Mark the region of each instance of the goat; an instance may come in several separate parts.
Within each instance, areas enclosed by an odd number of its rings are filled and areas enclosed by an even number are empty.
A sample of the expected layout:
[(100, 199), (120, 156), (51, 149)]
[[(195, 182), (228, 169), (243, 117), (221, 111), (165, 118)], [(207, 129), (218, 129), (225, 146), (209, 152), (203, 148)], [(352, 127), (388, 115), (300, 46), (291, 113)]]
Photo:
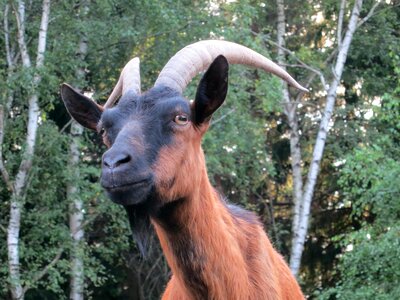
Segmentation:
[[(139, 59), (135, 58), (125, 66), (116, 86), (104, 106), (99, 105), (65, 83), (61, 88), (62, 98), (71, 116), (82, 125), (100, 133), (108, 149), (102, 157), (101, 184), (113, 202), (121, 204), (126, 208), (133, 234), (141, 250), (145, 251), (148, 232), (151, 223), (154, 227), (164, 253), (173, 274), (161, 299), (238, 299), (304, 299), (300, 288), (284, 260), (274, 249), (257, 218), (253, 213), (226, 203), (211, 185), (207, 173), (201, 140), (209, 126), (212, 114), (223, 104), (227, 93), (229, 64), (242, 64), (259, 68), (277, 75), (296, 88), (305, 91), (288, 73), (268, 59), (246, 47), (226, 41), (201, 41), (183, 48), (166, 64), (152, 88), (142, 95), (140, 91)], [(207, 69), (198, 86), (194, 102), (190, 104), (181, 94), (194, 75)], [(121, 95), (118, 105), (112, 106)]]

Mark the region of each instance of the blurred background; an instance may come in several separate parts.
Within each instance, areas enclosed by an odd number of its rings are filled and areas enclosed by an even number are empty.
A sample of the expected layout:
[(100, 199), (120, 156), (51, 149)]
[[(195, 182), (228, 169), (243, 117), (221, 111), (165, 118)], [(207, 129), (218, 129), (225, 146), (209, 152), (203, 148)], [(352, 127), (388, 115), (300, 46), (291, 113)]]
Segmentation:
[[(311, 91), (305, 94), (289, 88), (278, 79), (261, 71), (238, 66), (231, 66), (227, 101), (214, 117), (212, 125), (203, 142), (211, 181), (229, 200), (257, 213), (276, 248), (283, 254), (298, 278), (304, 292), (311, 299), (400, 299), (400, 55), (400, 2), (396, 0), (265, 0), (187, 1), (83, 0), (79, 1), (47, 0), (14, 1), (0, 0), (0, 201), (0, 299), (159, 299), (171, 274), (156, 239), (152, 239), (147, 260), (141, 257), (132, 239), (124, 210), (107, 199), (99, 184), (101, 156), (105, 149), (97, 133), (82, 128), (71, 120), (62, 103), (59, 93), (59, 85), (66, 81), (103, 104), (116, 83), (122, 68), (131, 57), (139, 56), (141, 60), (142, 90), (151, 88), (159, 72), (171, 56), (186, 45), (202, 39), (223, 39), (243, 44), (280, 63), (298, 81)], [(194, 96), (199, 75), (184, 93), (191, 100)]]

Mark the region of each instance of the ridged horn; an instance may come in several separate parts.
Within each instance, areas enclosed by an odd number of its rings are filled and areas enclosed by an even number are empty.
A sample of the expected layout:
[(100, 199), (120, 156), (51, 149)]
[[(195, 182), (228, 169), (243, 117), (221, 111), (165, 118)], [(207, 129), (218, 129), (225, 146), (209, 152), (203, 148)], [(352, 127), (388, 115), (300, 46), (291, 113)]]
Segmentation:
[(307, 92), (308, 90), (303, 87), (284, 70), (275, 63), (258, 53), (244, 46), (231, 42), (219, 40), (207, 40), (197, 42), (187, 46), (179, 51), (169, 60), (160, 73), (154, 85), (155, 86), (165, 85), (182, 93), (193, 77), (194, 77), (200, 72), (206, 70), (215, 58), (219, 55), (224, 55), (230, 64), (240, 64), (262, 69), (267, 72), (274, 74), (286, 81), (290, 85), (300, 90)]
[(139, 95), (141, 93), (140, 70), (140, 61), (138, 57), (135, 57), (128, 62), (123, 69), (120, 76), (118, 81), (111, 94), (105, 104), (103, 108), (108, 108), (112, 106), (117, 100), (119, 96), (124, 95), (128, 90), (132, 90)]

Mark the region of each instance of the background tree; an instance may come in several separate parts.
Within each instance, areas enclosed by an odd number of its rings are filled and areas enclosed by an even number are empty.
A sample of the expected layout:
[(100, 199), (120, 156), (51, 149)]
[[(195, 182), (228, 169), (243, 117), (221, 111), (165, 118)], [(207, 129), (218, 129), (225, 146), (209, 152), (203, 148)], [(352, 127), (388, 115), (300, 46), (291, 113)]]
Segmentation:
[[(69, 152), (69, 163), (71, 177), (69, 182), (67, 182), (67, 197), (69, 201), (69, 227), (72, 239), (71, 256), (70, 300), (80, 300), (84, 298), (84, 256), (82, 244), (84, 243), (84, 217), (83, 202), (79, 195), (79, 186), (76, 178), (80, 177), (79, 171), (80, 153), (80, 142), (83, 131), (83, 127), (73, 120), (72, 120), (70, 132), (71, 136), (71, 142)], [(77, 51), (77, 57), (81, 62), (82, 66), (76, 70), (76, 86), (82, 85), (85, 81), (85, 71), (83, 63), (87, 54), (88, 48), (87, 38), (83, 27), (80, 33), (80, 38)], [(77, 15), (80, 18), (85, 18), (89, 10), (89, 1), (81, 1), (77, 7), (78, 12)]]
[[(9, 174), (3, 162), (1, 162), (1, 169), (3, 178), (11, 192), (10, 205), (9, 223), (7, 231), (7, 244), (10, 288), (13, 299), (23, 299), (28, 286), (23, 287), (21, 280), (20, 267), (20, 254), (19, 239), (21, 219), (21, 211), (23, 204), (29, 176), (31, 172), (33, 158), (35, 151), (39, 117), (40, 112), (38, 100), (39, 96), (38, 86), (41, 82), (42, 78), (40, 71), (44, 64), (44, 57), (46, 46), (48, 22), (49, 20), (50, 4), (50, 0), (44, 0), (41, 8), (42, 12), (37, 42), (36, 61), (34, 67), (31, 61), (31, 57), (28, 51), (26, 36), (26, 28), (27, 23), (25, 13), (25, 1), (19, 1), (11, 7), (15, 17), (16, 29), (16, 44), (18, 44), (18, 52), (12, 49), (9, 22), (8, 16), (10, 12), (10, 4), (5, 4), (4, 12), (5, 46), (9, 74), (7, 78), (13, 77), (13, 72), (18, 63), (17, 56), (20, 56), (20, 60), (23, 71), (31, 80), (30, 85), (25, 86), (26, 95), (28, 99), (28, 119), (26, 124), (26, 128), (24, 148), (20, 157), (20, 164), (15, 176), (15, 180), (11, 182)], [(11, 109), (13, 104), (14, 98), (13, 91), (9, 91), (6, 105), (7, 109)], [(0, 108), (1, 130), (2, 134), (1, 142), (3, 142), (4, 119), (4, 109)]]
[[(338, 23), (337, 28), (337, 42), (338, 46), (337, 51), (337, 55), (335, 55), (335, 62), (332, 67), (333, 71), (333, 78), (330, 82), (329, 87), (325, 87), (325, 80), (322, 81), (323, 88), (327, 92), (326, 103), (317, 136), (313, 151), (312, 159), (302, 197), (299, 201), (298, 211), (295, 210), (294, 215), (299, 215), (299, 217), (294, 217), (294, 221), (298, 221), (298, 223), (293, 225), (294, 232), (293, 233), (292, 248), (290, 262), (290, 266), (293, 273), (297, 276), (300, 266), (301, 258), (308, 229), (309, 219), (312, 199), (318, 174), (320, 169), (320, 165), (325, 146), (325, 143), (329, 129), (329, 125), (334, 108), (337, 94), (337, 89), (340, 83), (343, 71), (347, 58), (350, 46), (356, 29), (359, 23), (359, 18), (363, 3), (363, 0), (356, 0), (352, 9), (348, 23), (348, 27), (342, 40), (341, 29), (343, 24)], [(343, 22), (344, 7), (346, 2), (342, 0), (338, 18), (339, 22)], [(376, 7), (372, 6), (371, 14)]]

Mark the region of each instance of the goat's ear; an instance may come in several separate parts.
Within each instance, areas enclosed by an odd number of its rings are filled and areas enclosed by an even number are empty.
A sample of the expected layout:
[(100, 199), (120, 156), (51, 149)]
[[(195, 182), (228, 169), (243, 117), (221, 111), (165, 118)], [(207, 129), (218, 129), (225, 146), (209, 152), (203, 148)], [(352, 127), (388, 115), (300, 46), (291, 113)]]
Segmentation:
[(221, 106), (225, 99), (228, 87), (228, 77), (229, 65), (227, 59), (223, 55), (219, 55), (212, 63), (202, 78), (198, 86), (195, 99), (194, 108), (194, 120), (197, 125), (209, 121), (213, 113)]
[(100, 119), (103, 109), (100, 105), (96, 104), (94, 101), (82, 94), (77, 91), (69, 85), (64, 83), (61, 87), (61, 96), (64, 103), (69, 113), (78, 123), (87, 128), (94, 130), (96, 130), (97, 123)]

